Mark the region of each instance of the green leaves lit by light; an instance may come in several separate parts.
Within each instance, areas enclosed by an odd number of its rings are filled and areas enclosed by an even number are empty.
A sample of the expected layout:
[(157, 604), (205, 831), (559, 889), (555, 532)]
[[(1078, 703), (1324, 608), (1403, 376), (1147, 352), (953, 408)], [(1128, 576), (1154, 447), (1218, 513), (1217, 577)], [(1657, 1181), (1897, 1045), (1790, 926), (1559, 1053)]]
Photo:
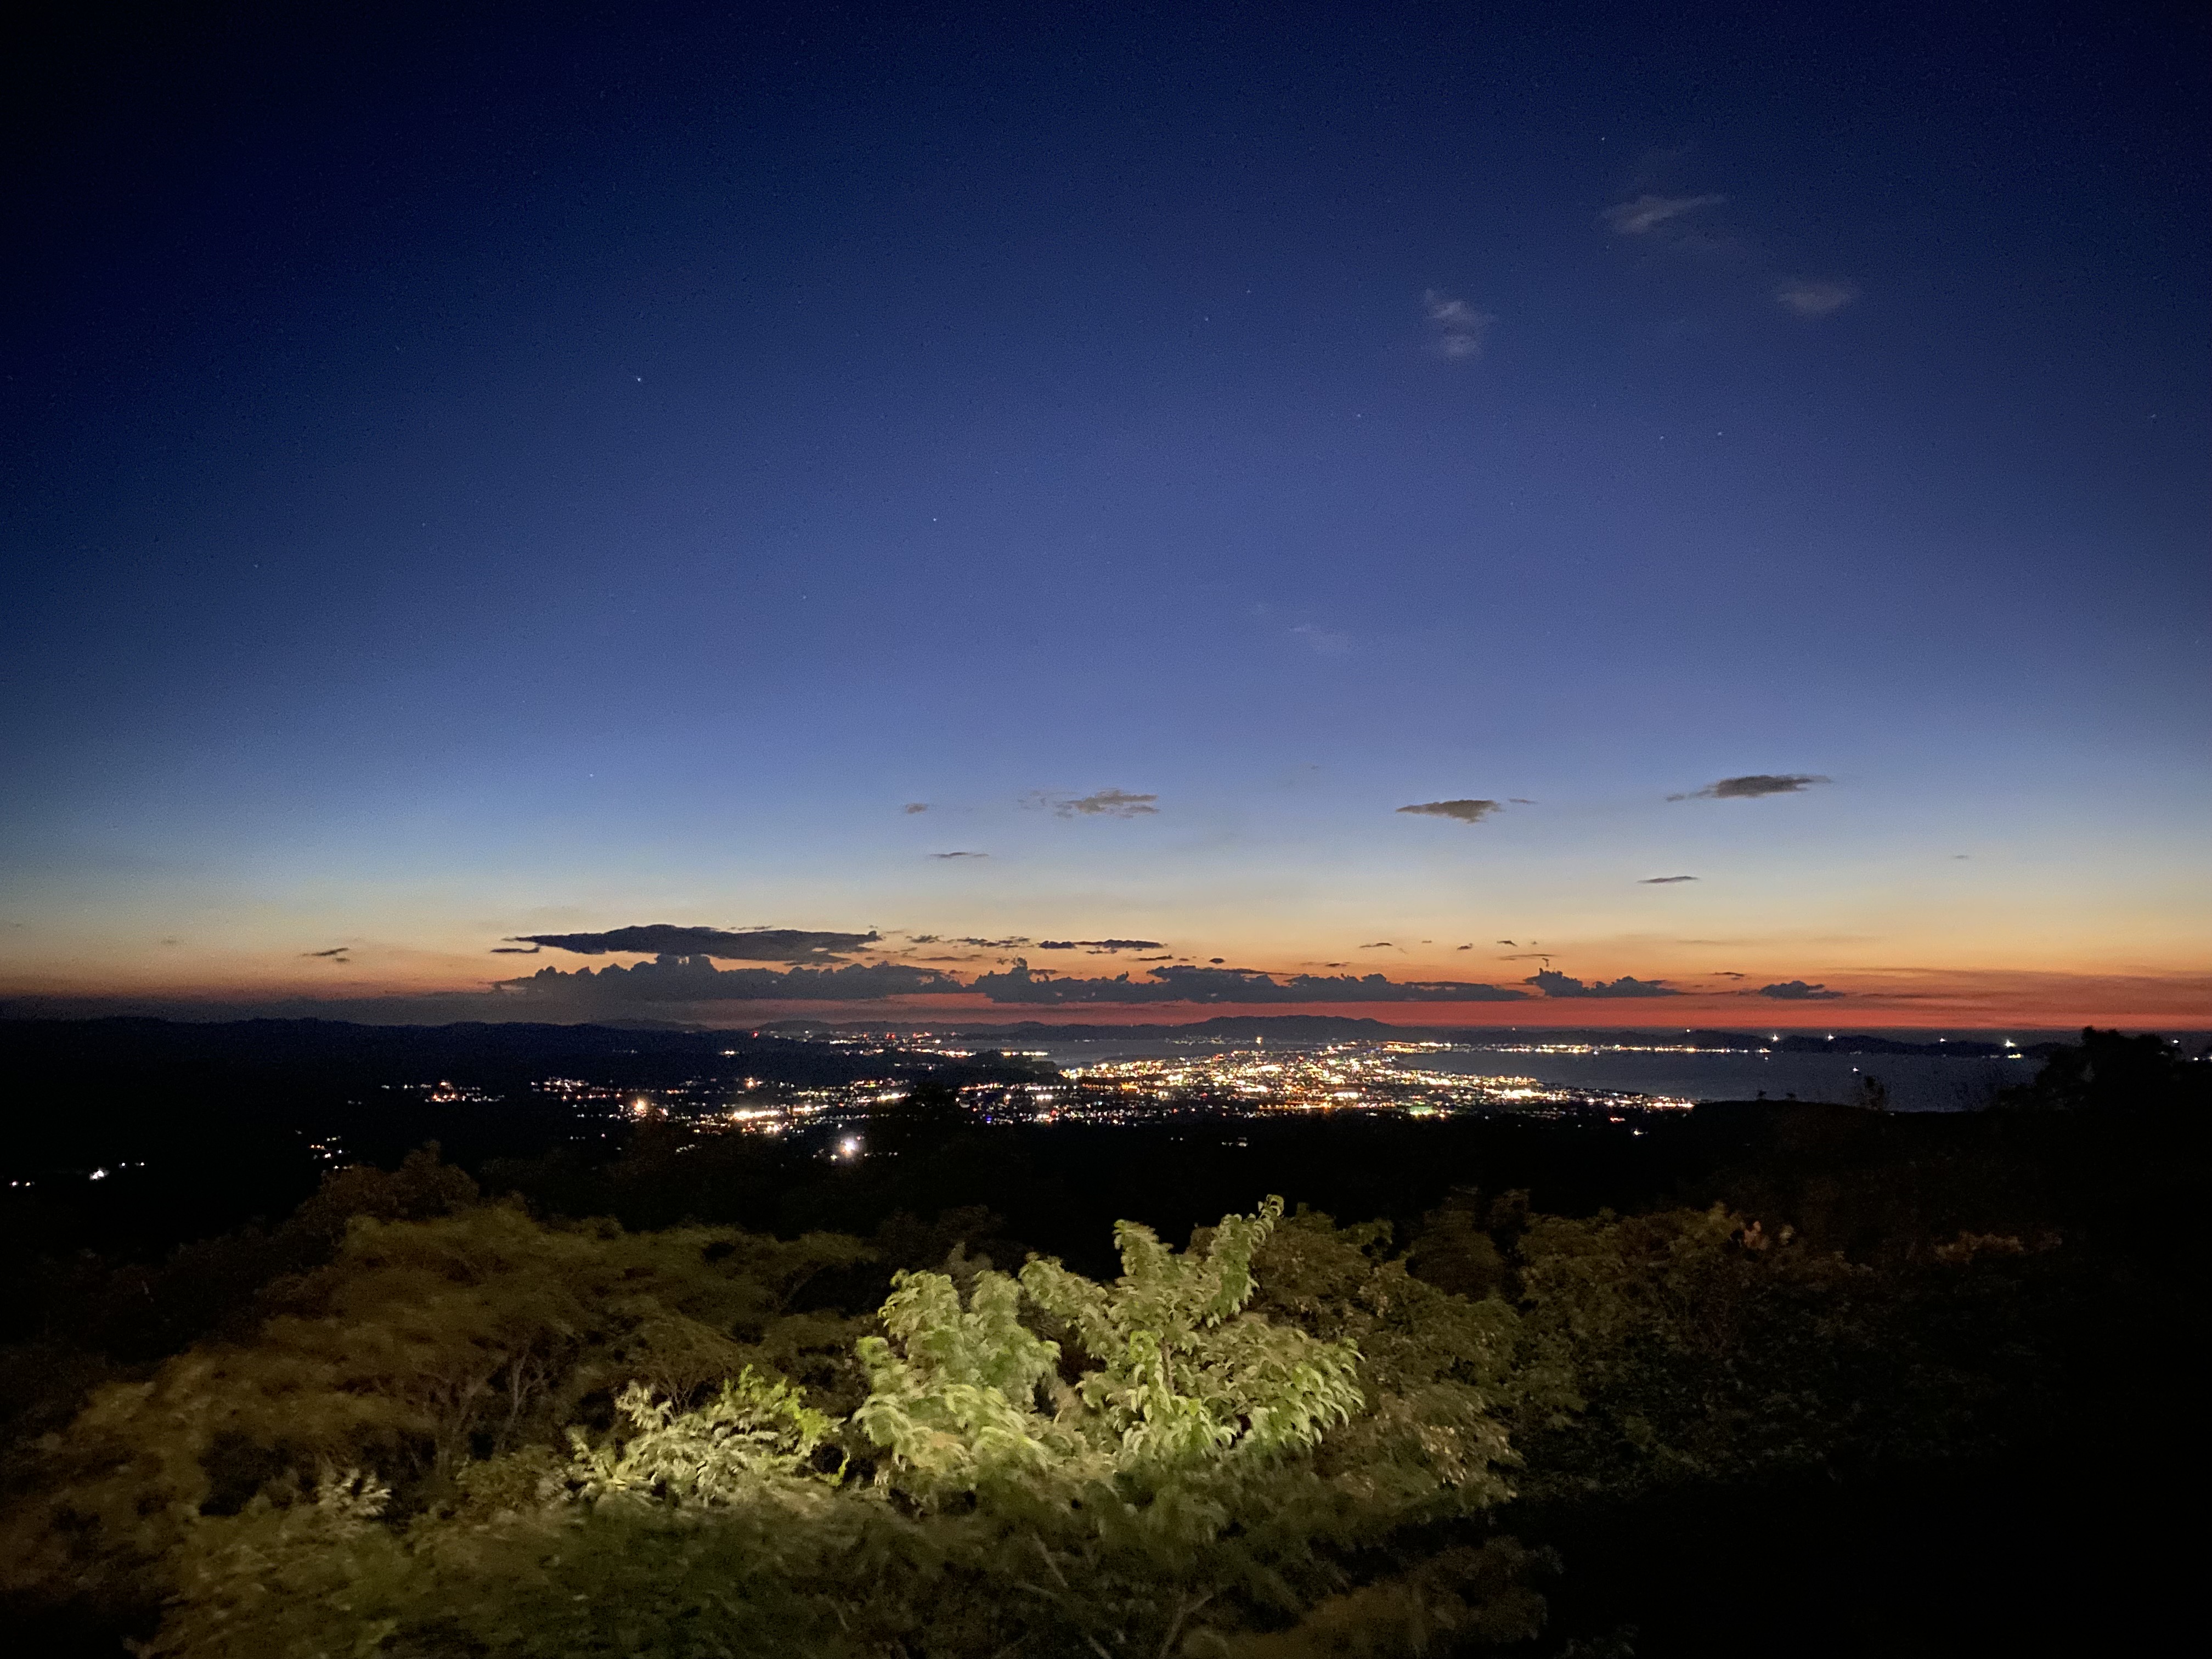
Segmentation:
[(588, 1504), (668, 1502), (680, 1506), (724, 1507), (757, 1499), (794, 1484), (836, 1486), (843, 1477), (843, 1461), (830, 1473), (810, 1468), (809, 1459), (836, 1431), (833, 1419), (804, 1404), (799, 1391), (789, 1383), (762, 1377), (749, 1365), (698, 1409), (681, 1412), (641, 1384), (629, 1384), (615, 1402), (633, 1432), (596, 1447), (580, 1430), (569, 1429), (577, 1495)]
[[(1255, 1217), (1230, 1216), (1188, 1253), (1170, 1250), (1147, 1228), (1125, 1221), (1115, 1229), (1125, 1273), (1111, 1285), (1100, 1285), (1051, 1261), (1032, 1260), (1018, 1279), (988, 1270), (976, 1275), (964, 1308), (954, 1280), (939, 1273), (904, 1273), (882, 1314), (889, 1337), (866, 1339), (859, 1347), (872, 1391), (854, 1420), (890, 1456), (884, 1479), (925, 1502), (1029, 1480), (1070, 1494), (1087, 1482), (1109, 1481), (1126, 1499), (1158, 1498), (1178, 1480), (1233, 1462), (1252, 1463), (1313, 1449), (1328, 1427), (1346, 1422), (1364, 1403), (1355, 1381), (1358, 1351), (1243, 1311), (1255, 1291), (1251, 1261), (1281, 1217), (1282, 1201), (1272, 1199)], [(1042, 1316), (1065, 1328), (1080, 1356), (1092, 1362), (1071, 1386), (1059, 1378), (1062, 1346), (1034, 1334), (1020, 1319), (1024, 1297)]]

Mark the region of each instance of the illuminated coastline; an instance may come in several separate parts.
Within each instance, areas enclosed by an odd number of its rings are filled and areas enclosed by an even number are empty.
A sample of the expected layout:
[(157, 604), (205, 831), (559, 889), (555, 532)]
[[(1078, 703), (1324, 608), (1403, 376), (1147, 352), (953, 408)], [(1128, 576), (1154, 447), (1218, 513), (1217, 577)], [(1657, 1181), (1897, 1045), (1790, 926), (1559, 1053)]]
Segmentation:
[(1687, 1099), (1559, 1088), (1524, 1075), (1454, 1073), (1425, 1069), (1409, 1061), (1450, 1045), (1430, 1042), (1349, 1043), (1331, 1044), (1309, 1053), (1244, 1048), (1192, 1058), (1126, 1060), (1070, 1068), (1065, 1074), (1084, 1097), (1116, 1095), (1163, 1105), (1205, 1104), (1240, 1106), (1254, 1111), (1402, 1110), (1416, 1115), (1456, 1111), (1613, 1106), (1663, 1110), (1688, 1109)]

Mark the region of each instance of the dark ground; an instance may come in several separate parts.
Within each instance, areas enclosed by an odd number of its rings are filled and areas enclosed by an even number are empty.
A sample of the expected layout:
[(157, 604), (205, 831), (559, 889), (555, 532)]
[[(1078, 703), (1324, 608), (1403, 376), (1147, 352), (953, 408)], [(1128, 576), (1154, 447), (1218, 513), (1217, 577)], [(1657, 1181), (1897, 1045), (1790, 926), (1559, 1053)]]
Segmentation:
[[(1724, 1202), (1862, 1261), (1912, 1262), (1963, 1231), (2063, 1238), (2082, 1279), (2041, 1339), (2063, 1377), (2055, 1431), (1974, 1459), (1798, 1475), (1763, 1484), (1683, 1486), (1627, 1502), (1515, 1512), (1515, 1533), (1559, 1553), (1545, 1650), (1636, 1627), (1636, 1654), (1898, 1656), (2146, 1651), (2186, 1607), (2194, 1573), (2197, 1343), (2205, 1304), (2203, 1066), (2160, 1069), (2132, 1048), (2089, 1048), (2052, 1061), (2042, 1095), (1987, 1114), (1898, 1116), (1814, 1103), (1723, 1103), (1634, 1122), (1377, 1117), (976, 1128), (943, 1109), (884, 1117), (858, 1164), (826, 1160), (817, 1146), (648, 1126), (598, 1149), (565, 1145), (569, 1125), (527, 1094), (548, 1069), (639, 1087), (695, 1073), (708, 1061), (802, 1081), (882, 1073), (881, 1060), (802, 1043), (768, 1043), (726, 1060), (728, 1039), (502, 1027), (425, 1033), (162, 1029), (136, 1022), (100, 1030), (0, 1025), (0, 1073), (12, 1167), (51, 1172), (64, 1159), (147, 1160), (97, 1183), (47, 1179), (0, 1193), (0, 1268), (10, 1284), (0, 1345), (60, 1340), (123, 1365), (144, 1364), (210, 1330), (315, 1243), (279, 1225), (323, 1173), (305, 1143), (342, 1119), (350, 1149), (386, 1164), (433, 1136), (492, 1194), (514, 1190), (545, 1213), (615, 1215), (632, 1228), (721, 1221), (789, 1236), (819, 1228), (874, 1237), (886, 1261), (822, 1293), (861, 1306), (891, 1266), (930, 1263), (956, 1242), (1012, 1265), (1033, 1249), (1100, 1273), (1114, 1219), (1145, 1220), (1172, 1239), (1272, 1191), (1348, 1220), (1389, 1218), (1408, 1237), (1437, 1206), (1524, 1190), (1532, 1210), (1571, 1216)], [(380, 1081), (428, 1075), (481, 1086), (500, 1100), (465, 1109), (392, 1110)], [(40, 1627), (19, 1623), (39, 1652), (115, 1652), (115, 1632)]]

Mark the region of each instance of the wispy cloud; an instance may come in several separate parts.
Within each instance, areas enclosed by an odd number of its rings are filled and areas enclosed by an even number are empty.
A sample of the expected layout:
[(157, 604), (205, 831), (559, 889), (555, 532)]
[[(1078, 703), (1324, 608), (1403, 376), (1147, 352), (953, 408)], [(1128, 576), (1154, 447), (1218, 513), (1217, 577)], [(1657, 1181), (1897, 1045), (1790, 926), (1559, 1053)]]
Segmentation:
[(336, 959), (343, 957), (350, 948), (342, 946), (331, 949), (301, 953), (305, 957), (313, 958)]
[(658, 956), (794, 963), (829, 960), (878, 942), (878, 933), (769, 928), (731, 931), (708, 927), (653, 924), (597, 932), (510, 936), (509, 944), (545, 946), (585, 955), (632, 953)]
[(1127, 818), (1158, 813), (1157, 793), (1133, 793), (1116, 788), (1109, 788), (1080, 797), (1036, 790), (1024, 799), (1024, 805), (1051, 811), (1057, 816), (1068, 819), (1079, 816), (1099, 816)]
[(1428, 289), (1422, 295), (1423, 312), (1431, 327), (1431, 352), (1450, 362), (1480, 359), (1490, 332), (1498, 320), (1496, 315), (1480, 311), (1465, 301), (1450, 296), (1437, 289)]
[(1626, 975), (1613, 981), (1585, 982), (1559, 972), (1547, 969), (1528, 977), (1523, 982), (1539, 988), (1548, 999), (1626, 999), (1669, 997), (1681, 994), (1657, 981), (1643, 981)]
[(911, 815), (924, 813), (930, 810), (931, 804), (925, 802), (910, 802), (902, 805), (901, 810), (903, 814)]
[(987, 859), (989, 855), (986, 853), (979, 851), (957, 850), (930, 854), (930, 857), (938, 860), (975, 860)]
[(1659, 878), (1642, 878), (1638, 884), (1670, 884), (1696, 882), (1700, 878), (1693, 875), (1673, 875)]
[(1404, 805), (1395, 810), (1399, 813), (1438, 817), (1471, 824), (1479, 823), (1501, 809), (1501, 803), (1492, 799), (1458, 799)]
[(1830, 315), (1860, 297), (1856, 286), (1840, 279), (1781, 275), (1771, 255), (1753, 238), (1730, 226), (1724, 216), (1710, 212), (1729, 200), (1720, 193), (1670, 194), (1650, 191), (1603, 210), (1600, 219), (1616, 235), (1637, 238), (1680, 254), (1727, 255), (1732, 269), (1763, 272), (1771, 301), (1799, 318), (1814, 319)]
[(1060, 951), (1081, 949), (1095, 953), (1113, 953), (1124, 951), (1160, 951), (1165, 948), (1161, 941), (1142, 939), (1109, 939), (1087, 940), (1040, 939), (1034, 947), (1040, 950)]
[(1626, 235), (1645, 235), (1670, 221), (1698, 210), (1723, 204), (1728, 198), (1719, 193), (1675, 197), (1647, 192), (1629, 202), (1609, 208), (1601, 216), (1614, 233)]
[(1801, 979), (1771, 984), (1759, 988), (1755, 994), (1774, 1000), (1796, 1001), (1838, 1000), (1845, 996), (1845, 993), (1830, 990), (1819, 983), (1809, 984)]
[(1350, 635), (1310, 623), (1292, 626), (1288, 631), (1316, 654), (1326, 657), (1340, 657), (1348, 654), (1353, 647)]
[(1796, 279), (1784, 283), (1775, 289), (1773, 296), (1777, 303), (1801, 318), (1815, 319), (1828, 315), (1858, 298), (1858, 289), (1845, 282)]
[(520, 946), (504, 945), (491, 948), (490, 954), (515, 955), (533, 955), (541, 953), (544, 947), (539, 945), (532, 945), (526, 948)]
[(1777, 794), (1800, 793), (1811, 787), (1832, 782), (1832, 779), (1821, 775), (1747, 775), (1720, 780), (1696, 790), (1667, 796), (1668, 800), (1675, 801), (1696, 799), (1753, 799)]

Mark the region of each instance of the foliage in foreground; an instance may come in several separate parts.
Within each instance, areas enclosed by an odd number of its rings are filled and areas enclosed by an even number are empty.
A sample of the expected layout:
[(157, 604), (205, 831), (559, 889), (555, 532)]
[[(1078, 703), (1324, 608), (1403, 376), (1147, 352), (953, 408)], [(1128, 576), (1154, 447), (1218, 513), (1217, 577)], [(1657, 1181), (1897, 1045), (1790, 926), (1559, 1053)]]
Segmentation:
[[(786, 1244), (712, 1229), (630, 1236), (608, 1226), (550, 1229), (504, 1206), (419, 1222), (357, 1221), (334, 1262), (293, 1287), (251, 1342), (201, 1344), (137, 1383), (109, 1384), (48, 1450), (57, 1480), (15, 1517), (17, 1572), (98, 1593), (148, 1574), (170, 1602), (147, 1654), (921, 1654), (1300, 1651), (1298, 1632), (1370, 1628), (1386, 1651), (1453, 1630), (1505, 1638), (1533, 1633), (1542, 1609), (1510, 1542), (1468, 1545), (1395, 1572), (1386, 1549), (1407, 1528), (1477, 1513), (1507, 1495), (1500, 1409), (1515, 1316), (1423, 1285), (1314, 1218), (1284, 1225), (1278, 1200), (1170, 1249), (1141, 1225), (1117, 1229), (1123, 1273), (1108, 1285), (1035, 1258), (1016, 1276), (954, 1260), (948, 1273), (900, 1273), (877, 1328), (787, 1309), (789, 1287), (859, 1247), (828, 1238)], [(1340, 1310), (1255, 1307), (1256, 1267), (1275, 1242), (1288, 1286), (1334, 1253), (1359, 1291)], [(1419, 1343), (1410, 1322), (1423, 1308), (1437, 1321)]]
[(1511, 1194), (1436, 1214), (1403, 1254), (1385, 1223), (1349, 1227), (1269, 1204), (1170, 1248), (1141, 1225), (1116, 1228), (1122, 1273), (1109, 1284), (1036, 1258), (1012, 1275), (953, 1251), (941, 1272), (902, 1273), (872, 1321), (809, 1307), (810, 1293), (868, 1255), (859, 1241), (818, 1234), (787, 1243), (726, 1229), (541, 1224), (512, 1206), (465, 1204), (417, 1219), (357, 1215), (327, 1262), (264, 1293), (258, 1322), (96, 1391), (73, 1424), (44, 1439), (34, 1489), (10, 1508), (0, 1547), (15, 1584), (52, 1599), (166, 1601), (148, 1655), (575, 1655), (1425, 1654), (1524, 1641), (1540, 1628), (1539, 1557), (1492, 1529), (1509, 1499), (1550, 1504), (1970, 1448), (2020, 1423), (2036, 1358), (2019, 1340), (2052, 1253), (2010, 1237), (1962, 1237), (1910, 1269), (1856, 1264), (1718, 1209), (1572, 1220), (1534, 1216)]

